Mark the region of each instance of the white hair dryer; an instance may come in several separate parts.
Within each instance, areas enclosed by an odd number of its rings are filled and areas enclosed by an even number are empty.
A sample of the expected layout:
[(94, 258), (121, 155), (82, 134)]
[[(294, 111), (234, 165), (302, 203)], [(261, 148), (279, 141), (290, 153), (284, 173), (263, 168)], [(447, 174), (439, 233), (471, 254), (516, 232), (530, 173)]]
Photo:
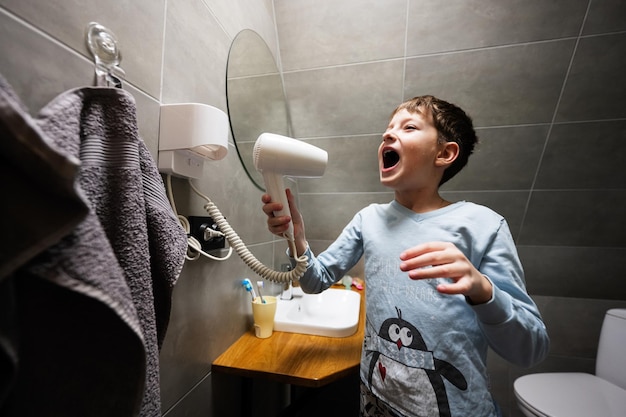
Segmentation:
[[(274, 216), (291, 215), (283, 180), (283, 176), (313, 178), (322, 176), (327, 165), (328, 155), (326, 151), (304, 142), (292, 138), (270, 133), (263, 133), (258, 137), (253, 150), (253, 160), (256, 169), (262, 173), (267, 193), (272, 197), (272, 201), (282, 203), (283, 210), (274, 212)], [(282, 236), (293, 242), (294, 238), (293, 223), (290, 221), (289, 228)]]

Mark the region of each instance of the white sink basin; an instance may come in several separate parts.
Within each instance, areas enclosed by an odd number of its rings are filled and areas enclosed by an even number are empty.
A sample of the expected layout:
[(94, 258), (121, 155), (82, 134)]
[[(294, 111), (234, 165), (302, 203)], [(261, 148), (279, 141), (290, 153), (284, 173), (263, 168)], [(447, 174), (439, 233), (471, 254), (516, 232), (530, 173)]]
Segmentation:
[(346, 337), (355, 333), (358, 327), (360, 307), (360, 294), (354, 291), (330, 288), (319, 294), (304, 294), (299, 286), (293, 289), (293, 300), (278, 299), (274, 325), (274, 330), (295, 333), (334, 337)]

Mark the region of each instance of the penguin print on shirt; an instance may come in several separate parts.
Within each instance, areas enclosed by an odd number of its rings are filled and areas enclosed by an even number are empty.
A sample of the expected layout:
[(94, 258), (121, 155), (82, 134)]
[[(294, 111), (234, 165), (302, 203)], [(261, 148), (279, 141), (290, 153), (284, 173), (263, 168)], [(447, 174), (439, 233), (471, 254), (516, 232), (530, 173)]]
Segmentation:
[(389, 318), (383, 322), (377, 335), (371, 337), (366, 340), (366, 353), (372, 354), (367, 379), (371, 392), (401, 414), (429, 417), (451, 417), (444, 378), (459, 390), (467, 390), (467, 381), (458, 369), (446, 361), (436, 358), (434, 353), (428, 349), (418, 329), (412, 324), (402, 319), (401, 310), (396, 307), (398, 317)]

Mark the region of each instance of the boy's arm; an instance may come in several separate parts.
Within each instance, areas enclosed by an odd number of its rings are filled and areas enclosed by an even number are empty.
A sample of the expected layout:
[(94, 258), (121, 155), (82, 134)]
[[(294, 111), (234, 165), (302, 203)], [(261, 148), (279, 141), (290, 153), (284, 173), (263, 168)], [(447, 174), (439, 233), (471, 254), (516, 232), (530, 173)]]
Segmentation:
[(494, 285), (494, 296), (488, 303), (472, 306), (479, 320), (479, 324), (488, 341), (491, 348), (502, 357), (510, 362), (523, 367), (530, 367), (542, 361), (547, 356), (550, 344), (548, 334), (534, 303), (528, 298), (529, 302), (518, 299)]
[(526, 291), (521, 264), (519, 260), (515, 246), (507, 225), (503, 222), (489, 250), (485, 255), (483, 263), (479, 266), (479, 270), (492, 282), (493, 290), (493, 297), (487, 303), (471, 306), (476, 314), (481, 328), (493, 350), (505, 359), (519, 366), (528, 367), (540, 362), (547, 356), (550, 344), (548, 334), (537, 306)]
[(303, 291), (307, 293), (318, 293), (328, 288), (333, 284), (342, 279), (346, 272), (352, 269), (362, 257), (363, 253), (363, 248), (361, 232), (361, 216), (359, 212), (346, 227), (345, 227), (337, 239), (324, 251), (316, 257), (307, 246), (304, 253), (309, 258), (309, 263), (306, 271), (300, 282)]
[(504, 219), (491, 237), (489, 246), (485, 248), (479, 265), (474, 266), (463, 252), (452, 242), (429, 242), (418, 245), (404, 251), (400, 256), (401, 262), (400, 269), (408, 273), (409, 278), (418, 280), (442, 277), (450, 278), (450, 282), (437, 284), (437, 291), (449, 295), (460, 294), (465, 296), (467, 303), (471, 305), (478, 318), (480, 326), (492, 349), (511, 362), (521, 366), (529, 366), (542, 360), (548, 352), (549, 342), (546, 330), (536, 306), (526, 291), (523, 279), (523, 272), (514, 243)]

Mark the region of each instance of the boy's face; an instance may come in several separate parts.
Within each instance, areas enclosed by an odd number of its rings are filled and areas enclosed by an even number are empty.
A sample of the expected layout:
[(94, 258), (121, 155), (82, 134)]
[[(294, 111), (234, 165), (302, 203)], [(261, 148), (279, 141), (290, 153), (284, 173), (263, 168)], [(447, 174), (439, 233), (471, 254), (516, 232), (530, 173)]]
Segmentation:
[(438, 142), (438, 133), (433, 123), (432, 116), (429, 112), (417, 113), (411, 113), (404, 108), (393, 116), (383, 136), (383, 141), (380, 146), (378, 152), (380, 179), (382, 184), (397, 191), (414, 191), (426, 188), (437, 187), (442, 171), (439, 167), (438, 157), (443, 147)]

